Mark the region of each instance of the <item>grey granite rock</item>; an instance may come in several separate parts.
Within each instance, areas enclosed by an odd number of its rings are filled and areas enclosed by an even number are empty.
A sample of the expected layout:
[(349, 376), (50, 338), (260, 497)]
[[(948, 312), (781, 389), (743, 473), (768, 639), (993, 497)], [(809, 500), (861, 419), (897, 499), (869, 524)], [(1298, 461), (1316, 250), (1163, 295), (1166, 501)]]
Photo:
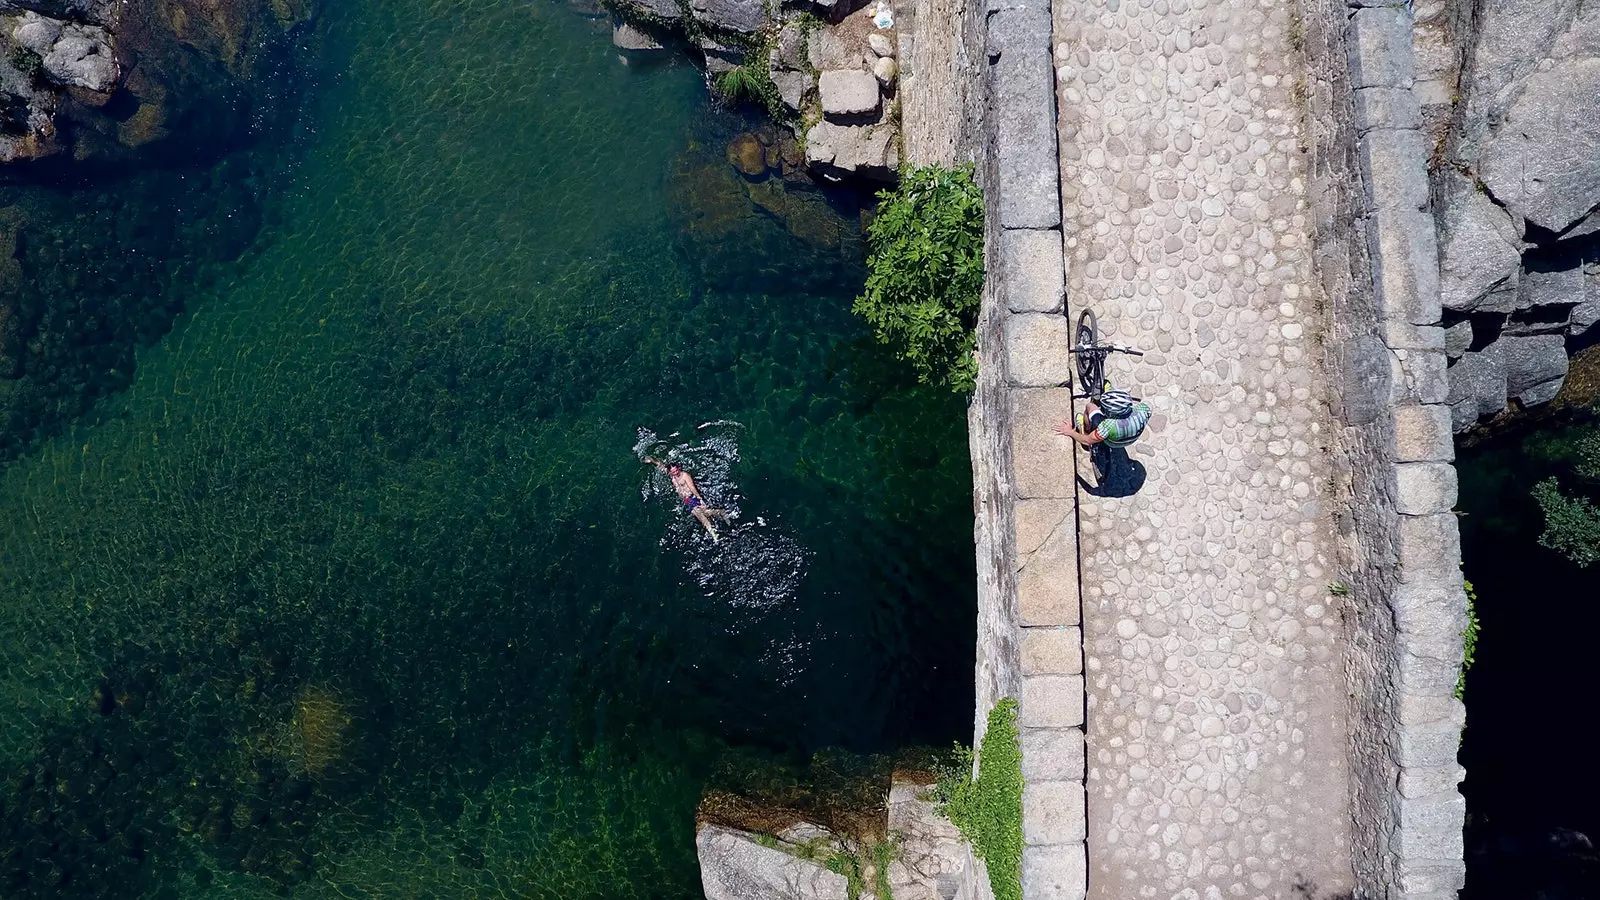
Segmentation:
[(1506, 407), (1507, 400), (1505, 367), (1499, 356), (1480, 352), (1467, 354), (1449, 368), (1449, 391), (1447, 402), (1466, 419), (1455, 422), (1458, 430), (1480, 418), (1498, 413)]
[(1049, 7), (1009, 6), (990, 14), (988, 30), (989, 92), (995, 122), (991, 141), (1006, 150), (996, 158), (997, 183), (994, 187), (1001, 225), (1008, 228), (1053, 228), (1061, 223), (1062, 206), (1059, 192), (1054, 82), (1049, 43), (1051, 28)]
[(1350, 43), (1349, 66), (1352, 88), (1384, 87), (1411, 88), (1415, 78), (1415, 64), (1411, 40), (1411, 12), (1405, 5), (1358, 9), (1354, 15), (1355, 40)]
[(1568, 369), (1564, 338), (1560, 335), (1542, 335), (1528, 336), (1504, 335), (1484, 350), (1483, 354), (1497, 359), (1505, 372), (1508, 396), (1516, 398), (1525, 405), (1533, 405), (1550, 400), (1559, 389)]
[(1452, 325), (1445, 330), (1445, 350), (1449, 359), (1454, 360), (1462, 356), (1471, 346), (1473, 339), (1473, 329), (1470, 320), (1463, 320)]
[(1438, 218), (1440, 281), (1440, 297), (1443, 308), (1468, 312), (1485, 306), (1485, 299), (1498, 288), (1514, 283), (1521, 260), (1520, 229), (1507, 213), (1467, 179), (1453, 171), (1440, 174), (1441, 213)]
[(1346, 425), (1357, 426), (1372, 423), (1389, 404), (1393, 378), (1390, 352), (1383, 342), (1372, 336), (1363, 335), (1354, 338), (1338, 347), (1335, 354), (1336, 374), (1340, 388), (1337, 395), (1341, 419)]
[[(808, 164), (834, 174), (850, 174), (887, 181), (893, 177), (897, 162), (893, 157), (893, 127), (887, 124), (863, 125), (842, 125), (824, 121), (813, 126), (806, 134), (806, 159)], [(867, 75), (868, 80), (877, 83)]]
[(824, 117), (835, 122), (850, 122), (862, 120), (876, 120), (882, 107), (878, 81), (872, 73), (860, 70), (831, 70), (821, 72), (818, 82), (818, 89)]
[(42, 59), (44, 75), (58, 84), (106, 93), (116, 89), (121, 73), (112, 45), (112, 36), (101, 26), (53, 20), (30, 11), (13, 20), (11, 34), (16, 43), (37, 53)]
[(626, 6), (631, 7), (646, 16), (668, 22), (676, 21), (682, 17), (682, 10), (675, 0), (620, 0)]
[(815, 862), (804, 860), (779, 850), (762, 846), (743, 833), (713, 825), (703, 825), (696, 832), (696, 845), (701, 871), (702, 886), (707, 900), (845, 900), (849, 896), (847, 879)]
[(1507, 102), (1516, 95), (1519, 82), (1537, 66), (1573, 19), (1579, 0), (1492, 0), (1475, 9), (1477, 39), (1470, 49), (1471, 59), (1464, 68), (1460, 91), (1464, 108), (1461, 118), (1463, 129), (1458, 150), (1461, 160), (1470, 164), (1477, 160), (1479, 148), (1491, 129), (1491, 123), (1503, 116)]
[(631, 24), (619, 21), (613, 24), (612, 44), (617, 49), (630, 54), (648, 54), (664, 51), (664, 46), (650, 34)]
[(768, 10), (764, 0), (691, 0), (690, 9), (697, 20), (718, 28), (743, 33), (754, 33), (766, 25), (768, 20)]
[(1522, 82), (1520, 94), (1501, 124), (1484, 144), (1478, 170), (1487, 188), (1509, 209), (1548, 230), (1560, 232), (1582, 219), (1600, 203), (1600, 115), (1596, 111), (1595, 98), (1600, 95), (1600, 58), (1558, 60), (1549, 70), (1532, 73)]

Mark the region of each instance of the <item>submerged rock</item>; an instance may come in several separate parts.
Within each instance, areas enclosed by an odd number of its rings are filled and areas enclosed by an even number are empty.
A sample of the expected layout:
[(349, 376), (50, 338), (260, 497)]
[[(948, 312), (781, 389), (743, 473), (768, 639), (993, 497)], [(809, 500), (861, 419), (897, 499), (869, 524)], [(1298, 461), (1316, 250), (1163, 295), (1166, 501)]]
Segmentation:
[(729, 163), (744, 176), (755, 179), (764, 176), (767, 171), (766, 148), (755, 133), (747, 132), (735, 137), (727, 146), (726, 155)]
[(647, 32), (629, 23), (620, 21), (613, 25), (612, 45), (625, 53), (637, 55), (656, 53), (665, 50), (663, 44)]
[(834, 176), (848, 174), (879, 180), (892, 180), (895, 171), (894, 146), (894, 128), (887, 124), (852, 126), (823, 121), (815, 125), (806, 134), (806, 159), (808, 164)]

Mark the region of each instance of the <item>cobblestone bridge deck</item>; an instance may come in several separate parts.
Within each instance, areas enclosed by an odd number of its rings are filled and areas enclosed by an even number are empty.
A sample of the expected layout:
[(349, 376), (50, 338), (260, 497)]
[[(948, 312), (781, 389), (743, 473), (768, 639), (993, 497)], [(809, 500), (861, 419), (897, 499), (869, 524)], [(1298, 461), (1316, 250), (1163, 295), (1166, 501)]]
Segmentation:
[[(1460, 870), (1460, 772), (1451, 747), (1397, 729), (1420, 724), (1444, 736), (1461, 725), (1446, 679), (1459, 659), (1460, 598), (1448, 432), (1433, 372), (1439, 317), (1426, 189), (1391, 206), (1401, 229), (1383, 232), (1386, 211), (1318, 209), (1313, 184), (1364, 205), (1413, 189), (1423, 176), (1422, 156), (1385, 150), (1412, 141), (1408, 13), (1403, 6), (1361, 9), (1346, 69), (1343, 6), (1263, 0), (990, 0), (985, 26), (991, 278), (979, 335), (984, 371), (973, 416), (981, 595), (1005, 599), (980, 605), (979, 714), (998, 696), (1019, 694), (1024, 760), (1024, 895), (1031, 899), (1453, 897)], [(1150, 402), (1156, 414), (1127, 464), (1098, 486), (1086, 454), (1050, 429), (1070, 414), (1068, 326), (1080, 309), (1093, 309), (1107, 338), (1147, 349), (1144, 358), (1110, 357), (1108, 377)], [(1356, 117), (1397, 129), (1366, 141), (1315, 174), (1316, 148), (1338, 143), (1312, 126), (1350, 114), (1353, 95)], [(1329, 38), (1319, 72), (1306, 54), (1306, 9), (1326, 18), (1311, 34)], [(1420, 620), (1431, 650), (1389, 650)]]

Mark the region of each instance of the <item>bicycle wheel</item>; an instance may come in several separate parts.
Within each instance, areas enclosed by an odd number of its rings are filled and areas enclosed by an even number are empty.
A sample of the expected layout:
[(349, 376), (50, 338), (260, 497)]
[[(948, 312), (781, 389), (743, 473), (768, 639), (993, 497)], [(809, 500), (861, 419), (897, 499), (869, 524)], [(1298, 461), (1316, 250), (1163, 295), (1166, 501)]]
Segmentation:
[(1090, 350), (1097, 344), (1097, 321), (1093, 311), (1085, 310), (1080, 314), (1075, 334), (1074, 348), (1078, 350), (1076, 362), (1079, 379), (1079, 389), (1090, 394), (1097, 393), (1103, 388), (1103, 355)]

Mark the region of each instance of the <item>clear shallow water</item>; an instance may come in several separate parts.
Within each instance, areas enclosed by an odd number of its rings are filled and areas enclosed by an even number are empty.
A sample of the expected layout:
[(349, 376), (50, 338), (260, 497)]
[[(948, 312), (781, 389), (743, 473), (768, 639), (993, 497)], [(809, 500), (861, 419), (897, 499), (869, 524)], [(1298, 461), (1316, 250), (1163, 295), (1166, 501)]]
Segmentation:
[[(311, 110), (266, 193), (263, 232), (239, 261), (184, 273), (189, 315), (140, 357), (130, 388), (101, 402), (96, 417), (0, 469), (0, 772), (0, 892), (8, 896), (156, 895), (687, 897), (698, 894), (691, 821), (701, 785), (730, 744), (792, 754), (835, 743), (866, 751), (960, 738), (970, 725), (973, 579), (963, 406), (957, 397), (913, 389), (847, 311), (862, 278), (859, 232), (848, 202), (743, 185), (721, 159), (723, 141), (745, 124), (707, 108), (698, 74), (684, 64), (640, 70), (617, 63), (603, 30), (556, 4), (401, 2), (331, 6), (321, 27)], [(711, 546), (635, 452), (643, 429), (666, 439), (733, 515), (723, 542)]]

